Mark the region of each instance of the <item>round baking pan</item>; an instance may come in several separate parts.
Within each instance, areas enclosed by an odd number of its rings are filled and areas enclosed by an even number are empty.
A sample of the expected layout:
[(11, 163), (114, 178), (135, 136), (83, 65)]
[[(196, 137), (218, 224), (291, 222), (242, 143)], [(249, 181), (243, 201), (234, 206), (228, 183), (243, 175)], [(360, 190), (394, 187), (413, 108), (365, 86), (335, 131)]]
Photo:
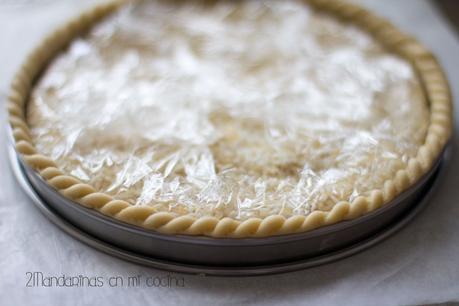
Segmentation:
[(62, 196), (44, 181), (35, 171), (25, 164), (11, 146), (11, 163), (22, 186), (51, 220), (72, 235), (101, 250), (123, 258), (164, 269), (192, 273), (200, 273), (216, 275), (255, 275), (288, 271), (313, 266), (348, 256), (374, 244), (393, 233), (407, 222), (426, 203), (425, 198), (432, 190), (440, 169), (444, 166), (446, 149), (429, 172), (414, 185), (383, 207), (357, 219), (343, 222), (308, 232), (264, 238), (247, 238), (239, 239), (163, 234), (124, 223), (87, 208)]

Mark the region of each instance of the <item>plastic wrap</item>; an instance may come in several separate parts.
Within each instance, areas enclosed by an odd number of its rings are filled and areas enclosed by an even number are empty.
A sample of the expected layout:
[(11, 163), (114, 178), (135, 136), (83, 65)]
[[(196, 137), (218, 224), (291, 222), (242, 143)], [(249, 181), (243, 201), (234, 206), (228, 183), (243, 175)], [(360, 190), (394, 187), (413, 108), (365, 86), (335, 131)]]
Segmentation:
[(105, 192), (138, 205), (150, 205), (161, 211), (243, 219), (279, 214), (286, 215), (307, 214), (314, 210), (329, 210), (339, 201), (352, 199), (380, 187), (414, 155), (424, 138), (428, 121), (428, 110), (419, 82), (409, 63), (387, 52), (365, 33), (312, 10), (298, 1), (224, 1), (211, 5), (149, 1), (126, 8), (94, 28), (86, 37), (77, 40), (51, 64), (33, 92), (28, 110), (28, 119), (37, 148), (43, 153), (52, 156), (63, 170)]

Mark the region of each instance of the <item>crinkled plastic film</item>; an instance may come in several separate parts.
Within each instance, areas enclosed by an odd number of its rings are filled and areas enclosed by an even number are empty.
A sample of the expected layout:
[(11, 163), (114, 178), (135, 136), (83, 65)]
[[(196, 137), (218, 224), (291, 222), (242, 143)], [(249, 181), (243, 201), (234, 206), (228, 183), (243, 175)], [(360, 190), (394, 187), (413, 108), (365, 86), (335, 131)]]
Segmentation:
[(307, 214), (315, 210), (329, 210), (339, 201), (349, 201), (380, 187), (413, 157), (424, 140), (429, 120), (429, 111), (418, 80), (410, 64), (385, 50), (365, 32), (310, 9), (301, 1), (221, 1), (209, 6), (191, 1), (177, 3), (149, 1), (127, 7), (92, 29), (88, 35), (75, 41), (49, 67), (33, 91), (28, 108), (28, 120), (37, 149), (56, 160), (61, 169), (104, 192), (137, 205), (151, 205), (158, 211), (170, 211), (182, 214), (226, 216), (241, 220), (278, 214), (284, 215)]

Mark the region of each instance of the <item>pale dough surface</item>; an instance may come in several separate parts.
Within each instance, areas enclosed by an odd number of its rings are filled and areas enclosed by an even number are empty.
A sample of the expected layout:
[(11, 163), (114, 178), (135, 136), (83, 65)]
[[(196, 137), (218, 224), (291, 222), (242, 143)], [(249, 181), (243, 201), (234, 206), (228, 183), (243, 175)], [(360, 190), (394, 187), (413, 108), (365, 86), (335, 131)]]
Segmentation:
[(342, 24), (332, 18), (313, 11), (299, 1), (265, 1), (219, 2), (211, 7), (194, 4), (171, 5), (153, 0), (125, 9), (93, 29), (87, 37), (75, 41), (48, 69), (34, 90), (29, 104), (28, 119), (36, 146), (40, 152), (53, 158), (63, 170), (107, 193), (137, 205), (150, 205), (161, 211), (242, 219), (280, 214), (286, 216), (309, 213), (314, 210), (330, 210), (338, 201), (349, 201), (374, 189), (379, 188), (414, 156), (425, 137), (429, 113), (419, 82), (409, 63), (385, 51), (369, 35), (354, 27)]

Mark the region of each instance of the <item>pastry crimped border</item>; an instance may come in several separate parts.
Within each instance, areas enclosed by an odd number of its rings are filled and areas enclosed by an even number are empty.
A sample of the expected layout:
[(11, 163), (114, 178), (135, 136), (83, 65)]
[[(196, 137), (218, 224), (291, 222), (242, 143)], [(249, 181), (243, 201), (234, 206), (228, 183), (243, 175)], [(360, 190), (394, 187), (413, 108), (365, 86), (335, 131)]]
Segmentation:
[(33, 84), (49, 61), (76, 37), (84, 32), (99, 20), (113, 12), (127, 1), (120, 0), (100, 5), (79, 16), (48, 36), (27, 58), (13, 79), (8, 99), (9, 120), (17, 151), (25, 162), (38, 172), (42, 178), (64, 196), (85, 206), (122, 221), (167, 234), (179, 234), (242, 238), (247, 237), (262, 237), (308, 231), (345, 220), (354, 219), (371, 212), (389, 202), (416, 182), (431, 169), (433, 162), (442, 152), (450, 136), (452, 129), (452, 106), (450, 90), (445, 76), (435, 57), (413, 38), (402, 33), (389, 22), (356, 5), (338, 0), (304, 0), (316, 8), (332, 14), (340, 19), (353, 23), (366, 30), (390, 50), (410, 61), (416, 70), (423, 86), (427, 100), (430, 104), (430, 122), (424, 143), (419, 149), (416, 156), (409, 160), (405, 169), (399, 170), (393, 178), (386, 181), (381, 189), (371, 191), (369, 196), (359, 196), (350, 203), (345, 201), (339, 202), (329, 211), (315, 211), (308, 215), (295, 215), (287, 218), (280, 215), (272, 215), (263, 219), (253, 218), (241, 221), (226, 217), (221, 219), (209, 216), (197, 217), (190, 215), (179, 215), (168, 212), (157, 212), (150, 206), (136, 206), (97, 191), (96, 189), (61, 171), (52, 159), (36, 152), (25, 117), (26, 104)]

